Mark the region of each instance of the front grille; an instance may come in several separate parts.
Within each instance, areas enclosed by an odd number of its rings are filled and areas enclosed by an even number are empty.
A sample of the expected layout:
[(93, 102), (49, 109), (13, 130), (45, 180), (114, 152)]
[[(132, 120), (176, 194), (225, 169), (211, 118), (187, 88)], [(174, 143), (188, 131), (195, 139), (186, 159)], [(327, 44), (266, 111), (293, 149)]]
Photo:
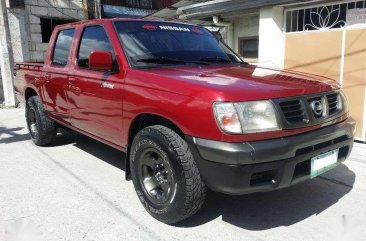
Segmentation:
[(329, 121), (338, 117), (345, 113), (343, 109), (342, 103), (342, 99), (341, 94), (337, 91), (328, 92), (296, 97), (292, 97), (281, 99), (276, 99), (272, 101), (277, 105), (280, 112), (280, 117), (282, 121), (282, 125), (283, 129), (288, 129), (305, 127), (323, 123)]
[(333, 115), (333, 114), (337, 113), (338, 110), (339, 112), (338, 101), (338, 97), (339, 99), (338, 95), (340, 94), (336, 93), (332, 93), (327, 95), (326, 95), (329, 108), (329, 115)]
[(288, 122), (299, 122), (303, 121), (304, 117), (304, 109), (300, 101), (301, 100), (290, 100), (292, 101), (288, 101), (280, 102), (280, 107), (284, 116)]

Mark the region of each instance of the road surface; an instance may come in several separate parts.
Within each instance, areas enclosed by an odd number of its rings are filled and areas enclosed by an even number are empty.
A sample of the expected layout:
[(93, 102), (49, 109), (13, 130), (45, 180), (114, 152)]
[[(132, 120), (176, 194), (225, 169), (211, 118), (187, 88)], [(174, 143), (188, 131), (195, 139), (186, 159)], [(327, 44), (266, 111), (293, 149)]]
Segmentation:
[(25, 124), (24, 109), (0, 109), (0, 240), (12, 241), (53, 240), (94, 240), (98, 241), (129, 240), (252, 240), (276, 240), (280, 241), (301, 240), (364, 240), (366, 233), (366, 145), (357, 143), (351, 156), (346, 162), (322, 176), (289, 188), (268, 193), (261, 193), (242, 196), (232, 196), (209, 192), (205, 205), (195, 216), (177, 225), (166, 225), (155, 220), (144, 210), (135, 193), (132, 182), (124, 180), (124, 157), (123, 153), (89, 138), (73, 132), (63, 133), (57, 137), (57, 142), (51, 147), (37, 147), (31, 141)]

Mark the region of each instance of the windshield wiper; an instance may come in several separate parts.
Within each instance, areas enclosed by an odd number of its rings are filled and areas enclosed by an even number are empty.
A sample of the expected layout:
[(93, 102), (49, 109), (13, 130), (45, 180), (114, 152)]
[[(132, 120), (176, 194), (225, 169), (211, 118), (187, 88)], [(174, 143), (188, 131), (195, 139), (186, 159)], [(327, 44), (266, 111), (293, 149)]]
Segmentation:
[(153, 63), (164, 64), (169, 64), (182, 63), (186, 63), (185, 61), (176, 59), (169, 58), (163, 57), (154, 57), (152, 58), (146, 58), (138, 59), (137, 62)]
[(154, 58), (146, 58), (138, 59), (137, 62), (153, 63), (164, 64), (177, 64), (184, 63), (182, 64), (192, 63), (197, 64), (208, 65), (210, 64), (206, 61), (188, 61), (176, 59), (164, 57), (156, 57)]
[(199, 61), (212, 62), (217, 62), (226, 63), (230, 63), (233, 61), (229, 60), (219, 57), (205, 57), (198, 60), (201, 60)]

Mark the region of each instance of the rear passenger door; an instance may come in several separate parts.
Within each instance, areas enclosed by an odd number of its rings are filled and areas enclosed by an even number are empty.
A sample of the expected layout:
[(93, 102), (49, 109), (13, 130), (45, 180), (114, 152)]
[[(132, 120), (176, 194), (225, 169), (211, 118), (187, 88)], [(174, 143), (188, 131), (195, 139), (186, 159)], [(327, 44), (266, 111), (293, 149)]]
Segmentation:
[(43, 91), (45, 106), (46, 109), (52, 117), (60, 121), (68, 123), (69, 121), (69, 110), (67, 98), (66, 94), (68, 86), (68, 74), (70, 70), (70, 50), (72, 45), (73, 37), (75, 32), (74, 28), (60, 29), (54, 43), (54, 48), (51, 54), (51, 58), (45, 61), (48, 61), (43, 70)]
[[(70, 114), (72, 125), (84, 131), (118, 145), (122, 145), (122, 92), (123, 79), (118, 78), (118, 66), (115, 57), (114, 49), (110, 40), (103, 26), (99, 25), (85, 26), (80, 36), (80, 40), (76, 54), (76, 58), (74, 70), (70, 76), (69, 82), (70, 86), (68, 93), (68, 97), (70, 110)], [(97, 50), (108, 51), (113, 54), (115, 65), (115, 71), (109, 72), (94, 70), (89, 68), (88, 61), (90, 53)]]

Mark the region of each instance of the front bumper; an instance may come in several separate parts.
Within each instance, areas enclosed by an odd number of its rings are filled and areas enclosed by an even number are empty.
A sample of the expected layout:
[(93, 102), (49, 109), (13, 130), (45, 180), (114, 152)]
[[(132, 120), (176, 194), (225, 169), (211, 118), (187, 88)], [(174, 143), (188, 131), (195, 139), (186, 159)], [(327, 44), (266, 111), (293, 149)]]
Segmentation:
[(186, 136), (186, 138), (201, 174), (204, 181), (208, 187), (215, 191), (230, 194), (240, 194), (269, 191), (289, 186), (305, 180), (310, 179), (311, 158), (332, 150), (339, 149), (338, 163), (343, 162), (349, 155), (353, 146), (355, 126), (355, 122), (353, 118), (349, 118), (343, 122), (302, 134), (292, 136), (269, 140), (241, 143), (231, 143), (215, 141)]

